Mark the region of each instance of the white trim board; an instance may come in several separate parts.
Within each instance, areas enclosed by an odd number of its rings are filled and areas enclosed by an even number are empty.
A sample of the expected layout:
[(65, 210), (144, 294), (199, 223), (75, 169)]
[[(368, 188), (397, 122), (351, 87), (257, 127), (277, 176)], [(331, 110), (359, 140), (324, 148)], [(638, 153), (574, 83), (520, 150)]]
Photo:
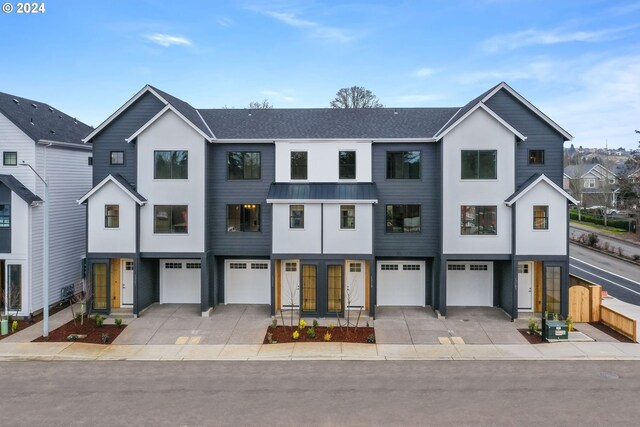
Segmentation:
[(110, 174), (106, 177), (98, 184), (92, 188), (92, 189), (79, 199), (77, 201), (78, 205), (83, 203), (94, 194), (108, 182), (112, 182), (118, 186), (122, 191), (130, 197), (139, 205), (144, 205), (148, 202), (146, 200), (142, 200), (137, 197), (126, 188), (116, 179)]

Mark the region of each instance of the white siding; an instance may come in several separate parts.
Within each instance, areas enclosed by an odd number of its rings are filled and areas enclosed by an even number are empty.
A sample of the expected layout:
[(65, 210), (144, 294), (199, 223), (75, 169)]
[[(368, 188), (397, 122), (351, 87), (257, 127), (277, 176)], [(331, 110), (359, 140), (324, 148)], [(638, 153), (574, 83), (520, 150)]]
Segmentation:
[[(371, 142), (276, 142), (276, 182), (291, 182), (291, 173), (290, 152), (295, 151), (307, 151), (308, 171), (307, 179), (301, 182), (371, 182)], [(356, 180), (339, 180), (339, 151), (356, 151)], [(300, 182), (298, 179), (293, 182)]]
[[(9, 120), (4, 115), (0, 113), (0, 156), (4, 151), (17, 152), (17, 159), (18, 163), (25, 162), (35, 167), (35, 143)], [(12, 175), (16, 178), (31, 191), (37, 194), (35, 187), (35, 182), (36, 178), (33, 173), (29, 168), (22, 166), (3, 166), (3, 162), (0, 160), (0, 174), (8, 174)]]
[(273, 253), (321, 253), (321, 204), (304, 204), (304, 229), (289, 229), (289, 205), (285, 204), (273, 204)]
[[(136, 202), (113, 182), (108, 182), (89, 198), (88, 209), (89, 232), (88, 253), (136, 253)], [(105, 228), (105, 205), (119, 205), (119, 228)]]
[(323, 253), (353, 254), (372, 254), (372, 204), (355, 204), (355, 229), (340, 229), (340, 208), (341, 204), (324, 204), (323, 220), (324, 224), (323, 231)]
[[(205, 236), (205, 141), (200, 135), (174, 113), (169, 111), (137, 137), (138, 151), (138, 192), (148, 199), (148, 204), (141, 208), (140, 227), (140, 252), (203, 252)], [(188, 150), (188, 180), (154, 180), (154, 150)], [(154, 205), (188, 205), (188, 234), (154, 234)]]
[[(516, 202), (516, 254), (521, 255), (566, 255), (567, 223), (567, 199), (545, 182), (540, 182)], [(549, 230), (533, 230), (533, 209), (534, 205), (549, 206)]]
[[(506, 254), (511, 252), (511, 209), (505, 206), (504, 200), (514, 192), (514, 164), (515, 148), (514, 135), (486, 112), (478, 109), (447, 135), (443, 140), (443, 253), (448, 254), (474, 254), (479, 253)], [(497, 235), (485, 236), (460, 235), (460, 210), (463, 205), (477, 206), (482, 205), (497, 206)], [(497, 150), (497, 180), (461, 180), (461, 150), (493, 150)]]

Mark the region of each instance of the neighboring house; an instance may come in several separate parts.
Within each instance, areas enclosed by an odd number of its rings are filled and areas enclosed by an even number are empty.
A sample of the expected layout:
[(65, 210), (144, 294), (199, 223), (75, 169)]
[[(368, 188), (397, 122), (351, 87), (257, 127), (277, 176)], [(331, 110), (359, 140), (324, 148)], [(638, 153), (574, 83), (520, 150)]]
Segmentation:
[(617, 196), (619, 189), (619, 185), (618, 176), (610, 170), (599, 164), (581, 164), (565, 166), (564, 170), (563, 188), (568, 191), (580, 201), (581, 205), (586, 208), (593, 206), (615, 207), (617, 203)]
[[(83, 144), (81, 139), (91, 128), (47, 104), (7, 94), (0, 92), (0, 150), (3, 154), (0, 170), (0, 302), (2, 311), (26, 317), (43, 308), (44, 203), (50, 203), (49, 254), (49, 304), (60, 301), (61, 288), (72, 285), (82, 277), (82, 259), (85, 255), (86, 239), (86, 222), (84, 209), (78, 207), (74, 201), (91, 187), (91, 145)], [(31, 169), (23, 164), (29, 164), (49, 185), (49, 200), (43, 201), (45, 193), (44, 185)]]
[(547, 311), (567, 314), (568, 290), (568, 238), (567, 205), (576, 201), (562, 189), (562, 146), (571, 136), (506, 84), (502, 82), (461, 108), (299, 109), (198, 109), (151, 86), (147, 85), (83, 140), (94, 145), (94, 187), (78, 201), (87, 205), (89, 269), (94, 289), (94, 309), (107, 312), (129, 308), (136, 315), (152, 303), (199, 303), (204, 316), (217, 304), (267, 304), (275, 311), (295, 308), (310, 316), (331, 316), (362, 307), (373, 315), (377, 305), (430, 306), (445, 315), (449, 306), (499, 306), (514, 319), (520, 310), (541, 312), (544, 294)]

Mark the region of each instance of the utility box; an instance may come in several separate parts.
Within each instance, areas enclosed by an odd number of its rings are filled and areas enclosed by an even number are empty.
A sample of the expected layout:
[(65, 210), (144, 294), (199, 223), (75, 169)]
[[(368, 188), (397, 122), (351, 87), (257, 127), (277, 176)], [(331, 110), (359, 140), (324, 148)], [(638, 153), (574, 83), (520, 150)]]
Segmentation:
[(549, 341), (564, 340), (568, 340), (568, 326), (563, 322), (550, 320), (545, 322), (545, 326), (544, 337)]

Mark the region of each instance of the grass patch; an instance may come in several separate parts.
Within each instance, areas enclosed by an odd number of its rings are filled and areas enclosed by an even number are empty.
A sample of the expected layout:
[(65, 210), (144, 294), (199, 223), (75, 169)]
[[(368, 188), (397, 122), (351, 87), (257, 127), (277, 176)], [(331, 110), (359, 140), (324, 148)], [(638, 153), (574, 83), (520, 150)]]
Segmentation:
[(570, 223), (572, 225), (579, 225), (582, 227), (595, 230), (604, 231), (613, 234), (619, 235), (623, 235), (628, 234), (628, 231), (618, 228), (601, 225), (580, 221), (575, 220), (571, 220)]

